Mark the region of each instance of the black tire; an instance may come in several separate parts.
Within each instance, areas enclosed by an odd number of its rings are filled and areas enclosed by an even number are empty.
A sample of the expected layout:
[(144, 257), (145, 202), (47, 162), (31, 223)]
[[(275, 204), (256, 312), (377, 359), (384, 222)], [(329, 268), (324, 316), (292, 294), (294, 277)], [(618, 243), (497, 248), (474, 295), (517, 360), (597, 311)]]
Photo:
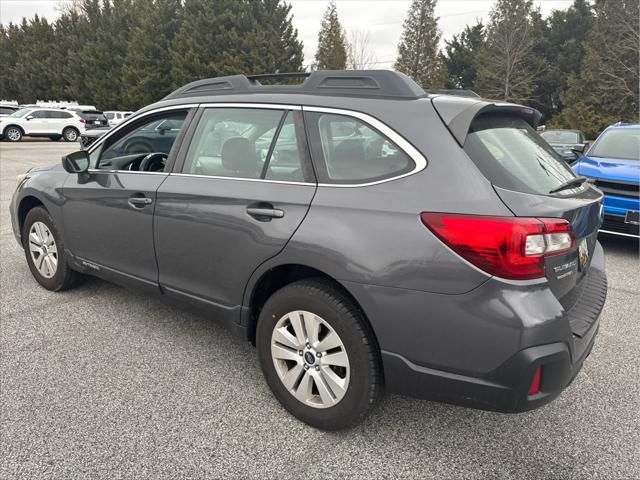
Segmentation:
[(73, 142), (77, 141), (79, 136), (79, 132), (76, 128), (72, 127), (67, 127), (62, 131), (62, 136), (66, 142)]
[(21, 128), (16, 126), (11, 125), (6, 127), (2, 134), (4, 138), (11, 142), (16, 142), (21, 141), (22, 137), (23, 137), (24, 133)]
[[(261, 311), (257, 327), (256, 342), (260, 364), (267, 382), (272, 391), (281, 404), (292, 414), (304, 422), (317, 428), (325, 430), (338, 430), (350, 427), (358, 423), (368, 414), (382, 394), (383, 386), (379, 349), (369, 326), (363, 314), (346, 295), (330, 282), (322, 279), (307, 279), (287, 285), (273, 294), (268, 300)], [(278, 374), (271, 353), (271, 340), (273, 331), (279, 320), (288, 313), (297, 310), (312, 312), (327, 321), (340, 338), (349, 359), (350, 379), (344, 397), (334, 405), (326, 408), (315, 408), (300, 401), (285, 387)]]
[[(45, 288), (52, 291), (57, 291), (66, 290), (75, 287), (81, 278), (81, 274), (71, 269), (67, 260), (63, 242), (54, 222), (46, 209), (42, 207), (36, 207), (28, 212), (24, 224), (22, 234), (23, 246), (28, 266), (33, 276), (38, 283)], [(50, 279), (41, 274), (35, 264), (30, 252), (29, 243), (29, 233), (34, 222), (41, 222), (47, 227), (53, 236), (57, 253), (57, 267), (55, 273)]]

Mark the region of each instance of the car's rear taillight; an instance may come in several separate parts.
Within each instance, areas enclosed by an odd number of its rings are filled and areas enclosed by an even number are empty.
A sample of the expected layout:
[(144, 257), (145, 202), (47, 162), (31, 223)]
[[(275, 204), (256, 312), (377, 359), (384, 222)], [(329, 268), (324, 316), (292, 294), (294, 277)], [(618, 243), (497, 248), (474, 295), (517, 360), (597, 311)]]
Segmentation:
[(544, 277), (544, 257), (560, 253), (574, 248), (573, 232), (565, 219), (517, 217), (487, 216), (425, 212), (420, 215), (422, 221), (436, 236), (453, 250), (474, 265), (490, 274), (507, 279), (530, 279)]
[(86, 123), (86, 120), (84, 118), (80, 118), (79, 121), (82, 123)]

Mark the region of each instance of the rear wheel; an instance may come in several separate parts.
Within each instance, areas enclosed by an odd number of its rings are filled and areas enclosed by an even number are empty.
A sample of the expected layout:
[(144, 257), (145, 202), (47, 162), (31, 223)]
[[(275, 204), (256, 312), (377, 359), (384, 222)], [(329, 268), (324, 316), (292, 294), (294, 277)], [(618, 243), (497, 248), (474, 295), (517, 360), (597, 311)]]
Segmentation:
[(41, 207), (36, 207), (29, 211), (26, 217), (22, 234), (22, 238), (27, 262), (32, 274), (38, 283), (48, 290), (56, 291), (68, 289), (74, 287), (80, 278), (80, 274), (69, 267), (62, 239), (52, 219), (47, 210)]
[(68, 127), (63, 130), (62, 135), (65, 141), (69, 142), (73, 142), (77, 140), (79, 135), (79, 134), (78, 130), (73, 127)]
[(366, 416), (382, 392), (382, 383), (378, 350), (363, 315), (347, 296), (329, 282), (319, 279), (312, 279), (293, 283), (276, 292), (266, 303), (260, 315), (256, 336), (259, 359), (267, 382), (280, 403), (291, 413), (303, 421), (315, 427), (328, 430), (339, 430), (356, 424)]
[(8, 126), (4, 131), (4, 137), (10, 141), (12, 142), (16, 142), (20, 141), (23, 135), (23, 133), (21, 129), (17, 127), (13, 126)]

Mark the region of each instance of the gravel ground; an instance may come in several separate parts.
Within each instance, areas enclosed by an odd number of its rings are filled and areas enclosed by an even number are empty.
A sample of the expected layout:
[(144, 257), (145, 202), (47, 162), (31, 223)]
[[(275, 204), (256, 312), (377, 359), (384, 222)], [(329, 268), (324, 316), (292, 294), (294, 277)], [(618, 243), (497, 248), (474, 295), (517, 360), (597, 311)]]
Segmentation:
[(319, 432), (297, 421), (280, 407), (264, 383), (253, 348), (213, 323), (102, 281), (92, 279), (73, 292), (53, 294), (37, 286), (11, 233), (8, 209), (17, 174), (34, 165), (53, 162), (77, 146), (60, 142), (36, 141), (0, 145), (0, 270), (1, 278), (0, 371), (0, 479), (139, 478), (364, 478), (640, 478), (640, 402), (639, 263), (637, 242), (602, 237), (611, 285), (598, 340), (580, 375), (558, 400), (536, 411), (515, 415), (491, 413), (388, 395), (365, 423), (350, 431), (335, 433)]

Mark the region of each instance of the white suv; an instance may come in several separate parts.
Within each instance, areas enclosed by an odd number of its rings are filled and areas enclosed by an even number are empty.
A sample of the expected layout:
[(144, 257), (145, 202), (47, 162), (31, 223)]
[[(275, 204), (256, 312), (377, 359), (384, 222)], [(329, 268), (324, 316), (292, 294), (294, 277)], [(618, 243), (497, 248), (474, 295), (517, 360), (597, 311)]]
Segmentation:
[(85, 131), (85, 125), (86, 121), (73, 111), (63, 109), (41, 108), (28, 107), (19, 110), (7, 116), (0, 119), (0, 137), (13, 142), (20, 141), (23, 136), (38, 137), (48, 137), (55, 141), (63, 137), (65, 141), (73, 142), (77, 140), (81, 132)]
[(129, 111), (104, 111), (104, 114), (108, 120), (109, 126), (114, 126), (120, 123), (125, 119), (130, 116), (133, 112)]

